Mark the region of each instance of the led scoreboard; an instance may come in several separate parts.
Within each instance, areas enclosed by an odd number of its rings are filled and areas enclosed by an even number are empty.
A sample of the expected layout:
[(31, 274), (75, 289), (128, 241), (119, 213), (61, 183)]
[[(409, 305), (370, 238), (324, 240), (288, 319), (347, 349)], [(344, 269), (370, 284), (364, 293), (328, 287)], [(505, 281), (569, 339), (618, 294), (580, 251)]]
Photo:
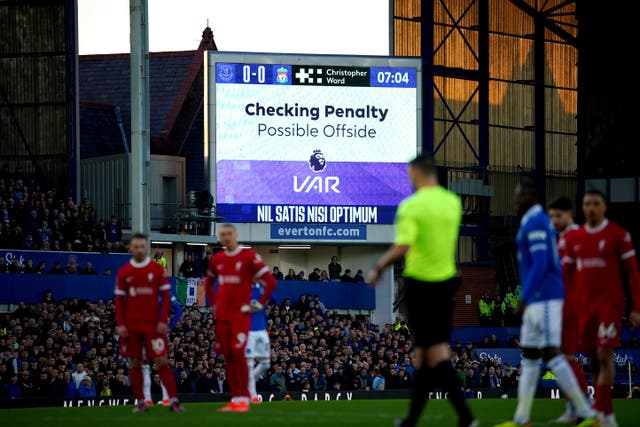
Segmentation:
[(405, 165), (418, 151), (421, 129), (419, 118), (420, 102), (420, 60), (405, 58), (275, 55), (207, 52), (205, 81), (206, 133), (211, 191), (215, 199), (218, 215), (231, 222), (249, 222), (339, 224), (392, 224), (397, 204), (412, 192)]

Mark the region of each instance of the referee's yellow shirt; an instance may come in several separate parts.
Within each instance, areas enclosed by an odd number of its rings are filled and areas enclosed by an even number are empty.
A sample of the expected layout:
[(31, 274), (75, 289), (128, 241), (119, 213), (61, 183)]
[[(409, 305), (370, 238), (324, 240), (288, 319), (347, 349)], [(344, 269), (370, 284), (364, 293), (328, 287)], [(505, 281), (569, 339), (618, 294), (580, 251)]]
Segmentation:
[(411, 196), (402, 201), (397, 211), (395, 220), (396, 234), (394, 244), (399, 245), (409, 245), (410, 247), (405, 257), (404, 276), (423, 281), (434, 282), (444, 281), (453, 278), (457, 273), (455, 256), (462, 213), (461, 199), (455, 194), (439, 186), (421, 188)]

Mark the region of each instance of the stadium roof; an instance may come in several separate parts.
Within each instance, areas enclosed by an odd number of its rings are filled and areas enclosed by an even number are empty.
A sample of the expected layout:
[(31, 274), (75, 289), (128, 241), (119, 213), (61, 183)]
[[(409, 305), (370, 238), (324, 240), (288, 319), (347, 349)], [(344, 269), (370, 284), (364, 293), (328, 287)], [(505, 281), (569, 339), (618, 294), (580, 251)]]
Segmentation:
[[(187, 158), (187, 189), (203, 189), (204, 181), (203, 148), (203, 67), (205, 50), (217, 50), (212, 31), (208, 26), (202, 33), (202, 39), (197, 50), (172, 52), (150, 52), (149, 64), (151, 149), (153, 153), (183, 156)], [(130, 95), (130, 54), (107, 54), (103, 55), (84, 55), (79, 57), (79, 65), (81, 148), (81, 158), (95, 157), (121, 153), (129, 146), (131, 102)], [(119, 109), (124, 135), (120, 128), (116, 107)]]

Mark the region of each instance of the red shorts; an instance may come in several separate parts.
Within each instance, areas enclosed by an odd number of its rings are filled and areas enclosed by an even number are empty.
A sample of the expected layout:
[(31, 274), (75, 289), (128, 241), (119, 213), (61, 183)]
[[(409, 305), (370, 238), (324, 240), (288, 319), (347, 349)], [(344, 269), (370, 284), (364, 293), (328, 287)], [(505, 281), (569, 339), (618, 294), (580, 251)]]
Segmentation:
[(241, 351), (243, 355), (247, 343), (249, 328), (250, 330), (250, 315), (248, 314), (233, 320), (224, 320), (216, 319), (216, 334), (214, 344), (214, 350), (222, 354), (223, 355)]
[(581, 351), (581, 343), (580, 320), (579, 313), (572, 310), (566, 310), (566, 304), (563, 311), (561, 346), (561, 350), (563, 354), (574, 354)]
[(145, 327), (137, 327), (132, 329), (128, 327), (128, 336), (125, 338), (120, 337), (120, 353), (123, 357), (127, 357), (136, 360), (149, 360), (157, 358), (167, 358), (167, 337), (163, 335), (158, 334), (156, 330), (156, 325)]
[(622, 314), (624, 310), (616, 307), (608, 306), (602, 306), (595, 309), (590, 309), (583, 315), (581, 327), (582, 333), (582, 349), (586, 352), (592, 352), (599, 348), (604, 348), (615, 349), (620, 345), (621, 341), (620, 333), (622, 324)]

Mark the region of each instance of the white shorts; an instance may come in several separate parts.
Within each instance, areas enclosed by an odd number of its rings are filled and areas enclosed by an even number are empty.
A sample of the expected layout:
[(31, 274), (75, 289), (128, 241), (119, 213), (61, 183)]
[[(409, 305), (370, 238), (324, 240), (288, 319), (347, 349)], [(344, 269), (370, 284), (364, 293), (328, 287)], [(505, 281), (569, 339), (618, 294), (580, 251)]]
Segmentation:
[(266, 330), (260, 331), (251, 331), (249, 332), (247, 344), (245, 348), (245, 357), (250, 358), (270, 358), (271, 353), (270, 350), (270, 344), (269, 337)]
[(562, 320), (563, 300), (556, 299), (547, 301), (538, 302), (527, 305), (523, 313), (520, 342), (521, 348), (531, 348), (542, 349), (546, 347), (560, 347), (561, 342)]

